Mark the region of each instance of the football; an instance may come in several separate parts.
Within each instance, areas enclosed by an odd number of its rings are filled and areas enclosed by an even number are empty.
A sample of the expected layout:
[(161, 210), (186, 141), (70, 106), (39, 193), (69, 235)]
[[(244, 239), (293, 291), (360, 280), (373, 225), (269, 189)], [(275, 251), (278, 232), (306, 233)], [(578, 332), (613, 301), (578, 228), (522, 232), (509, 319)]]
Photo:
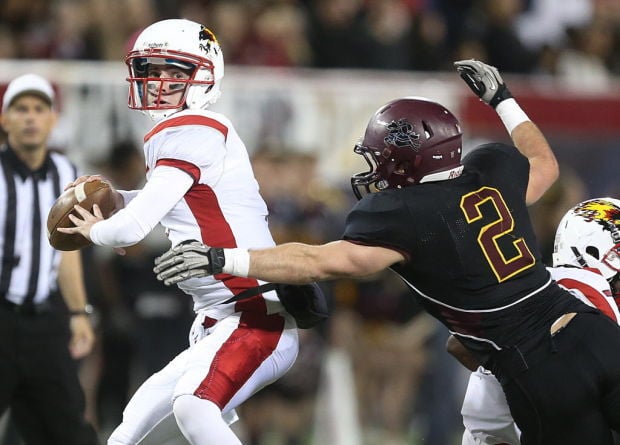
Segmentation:
[(92, 213), (92, 208), (94, 204), (98, 205), (105, 219), (109, 217), (115, 207), (114, 203), (114, 199), (110, 185), (106, 182), (101, 180), (94, 180), (96, 181), (83, 182), (74, 187), (68, 189), (56, 200), (49, 212), (47, 222), (47, 233), (50, 244), (56, 249), (64, 251), (69, 251), (81, 249), (91, 244), (91, 242), (80, 234), (65, 234), (57, 231), (58, 228), (75, 227), (69, 217), (71, 213), (79, 217), (79, 215), (75, 212), (74, 205), (78, 204)]

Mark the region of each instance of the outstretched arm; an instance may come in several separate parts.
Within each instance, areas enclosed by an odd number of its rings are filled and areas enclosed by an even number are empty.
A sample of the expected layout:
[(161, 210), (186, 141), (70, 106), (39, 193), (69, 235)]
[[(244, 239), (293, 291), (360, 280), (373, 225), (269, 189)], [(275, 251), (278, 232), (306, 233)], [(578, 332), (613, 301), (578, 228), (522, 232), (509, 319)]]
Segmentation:
[(296, 284), (307, 283), (343, 277), (357, 277), (369, 275), (380, 271), (396, 263), (404, 260), (404, 256), (395, 250), (380, 247), (359, 245), (346, 241), (336, 241), (321, 245), (310, 245), (299, 243), (287, 243), (270, 249), (256, 250), (249, 251), (249, 265), (248, 276), (271, 282), (284, 282)]
[(380, 271), (394, 264), (405, 260), (405, 256), (394, 250), (381, 247), (360, 245), (341, 240), (321, 245), (311, 245), (299, 243), (289, 243), (266, 249), (257, 250), (212, 248), (195, 241), (177, 245), (155, 260), (156, 265), (154, 269), (158, 279), (169, 285), (191, 278), (224, 273), (243, 277), (248, 276), (265, 281), (295, 284), (301, 284), (343, 277), (357, 277), (369, 275)]
[(495, 110), (504, 124), (516, 148), (529, 159), (530, 167), (529, 181), (526, 196), (526, 203), (530, 205), (537, 201), (557, 179), (559, 175), (559, 169), (557, 161), (546, 139), (542, 133), (523, 111), (513, 97), (496, 68), (476, 60), (462, 60), (454, 63), (459, 74), (476, 95)]

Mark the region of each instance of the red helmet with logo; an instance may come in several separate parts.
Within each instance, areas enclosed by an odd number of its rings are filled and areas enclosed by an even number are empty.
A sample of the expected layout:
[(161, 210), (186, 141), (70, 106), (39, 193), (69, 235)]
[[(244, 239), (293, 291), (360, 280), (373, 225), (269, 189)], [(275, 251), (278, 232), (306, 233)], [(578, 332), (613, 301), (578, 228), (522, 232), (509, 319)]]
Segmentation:
[(360, 200), (364, 193), (391, 188), (399, 188), (427, 181), (446, 179), (460, 175), (461, 171), (462, 134), (458, 120), (452, 113), (440, 104), (421, 97), (407, 97), (392, 101), (383, 106), (373, 115), (368, 124), (363, 139), (354, 148), (355, 153), (363, 155), (370, 167), (370, 171), (354, 175), (351, 180), (354, 193)]

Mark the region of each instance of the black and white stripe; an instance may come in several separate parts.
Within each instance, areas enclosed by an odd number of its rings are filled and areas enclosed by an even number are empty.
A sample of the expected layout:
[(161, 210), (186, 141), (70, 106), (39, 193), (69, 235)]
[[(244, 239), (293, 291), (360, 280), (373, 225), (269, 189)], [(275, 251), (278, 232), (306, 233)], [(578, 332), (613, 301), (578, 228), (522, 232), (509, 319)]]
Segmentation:
[[(0, 297), (17, 304), (32, 303), (41, 303), (58, 288), (56, 281), (60, 257), (60, 253), (51, 247), (47, 238), (46, 225), (49, 210), (67, 183), (75, 179), (77, 175), (76, 167), (62, 154), (50, 152), (43, 168), (34, 173), (27, 170), (24, 164), (20, 163), (12, 152), (5, 145), (0, 152), (0, 249), (3, 258), (0, 264)], [(38, 200), (38, 212), (35, 204)]]

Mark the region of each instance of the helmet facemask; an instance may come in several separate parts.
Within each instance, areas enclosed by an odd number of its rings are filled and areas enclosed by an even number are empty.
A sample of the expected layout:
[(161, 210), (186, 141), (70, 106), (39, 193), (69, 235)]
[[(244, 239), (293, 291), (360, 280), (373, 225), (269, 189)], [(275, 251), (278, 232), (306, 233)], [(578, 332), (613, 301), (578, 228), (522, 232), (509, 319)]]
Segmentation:
[[(199, 89), (204, 96), (214, 85), (213, 66), (209, 60), (203, 60), (166, 50), (165, 54), (158, 54), (130, 53), (127, 59), (130, 74), (127, 79), (131, 85), (129, 97), (129, 108), (152, 112), (157, 110), (162, 118), (188, 107), (188, 96), (192, 88)], [(179, 72), (185, 73), (186, 77), (163, 77), (152, 74), (161, 71), (168, 72), (175, 69)], [(174, 101), (169, 101), (169, 97), (174, 97)], [(179, 96), (178, 93), (182, 90), (183, 94)], [(148, 113), (156, 116), (156, 113)]]
[(359, 199), (368, 194), (383, 190), (389, 188), (389, 184), (386, 180), (382, 179), (379, 173), (381, 162), (380, 158), (381, 153), (372, 149), (368, 149), (357, 143), (354, 148), (354, 152), (362, 156), (369, 166), (369, 171), (356, 174), (351, 177), (351, 183), (354, 194)]

